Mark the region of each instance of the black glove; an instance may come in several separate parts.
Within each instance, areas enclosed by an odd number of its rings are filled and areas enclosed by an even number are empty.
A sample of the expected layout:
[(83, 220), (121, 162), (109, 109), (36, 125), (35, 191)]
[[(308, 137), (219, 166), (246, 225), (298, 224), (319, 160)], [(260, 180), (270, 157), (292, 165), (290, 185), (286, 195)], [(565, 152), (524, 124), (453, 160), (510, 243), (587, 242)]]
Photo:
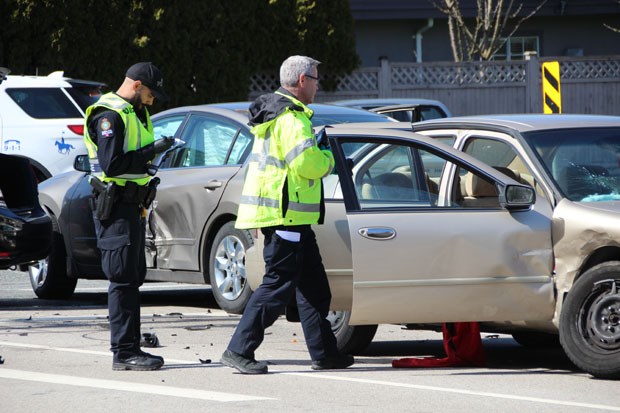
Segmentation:
[(165, 151), (171, 147), (174, 143), (174, 137), (165, 137), (165, 136), (144, 147), (137, 150), (144, 158), (146, 162), (150, 162), (157, 154)]
[(156, 140), (153, 144), (153, 149), (156, 154), (159, 153), (163, 152), (170, 148), (174, 143), (175, 140), (173, 136), (162, 136), (162, 138), (158, 140)]
[(316, 139), (318, 148), (322, 150), (331, 150), (325, 129), (326, 128), (323, 128), (317, 133), (315, 137)]

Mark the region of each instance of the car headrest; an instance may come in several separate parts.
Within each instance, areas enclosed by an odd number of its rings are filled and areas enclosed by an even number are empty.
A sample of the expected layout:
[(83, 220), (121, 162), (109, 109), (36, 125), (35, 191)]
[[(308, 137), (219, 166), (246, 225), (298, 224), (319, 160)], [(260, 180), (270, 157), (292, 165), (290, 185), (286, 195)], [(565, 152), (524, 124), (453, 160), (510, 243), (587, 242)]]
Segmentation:
[(498, 194), (494, 184), (472, 173), (467, 173), (465, 183), (465, 188), (467, 196), (476, 197), (486, 197), (497, 196)]

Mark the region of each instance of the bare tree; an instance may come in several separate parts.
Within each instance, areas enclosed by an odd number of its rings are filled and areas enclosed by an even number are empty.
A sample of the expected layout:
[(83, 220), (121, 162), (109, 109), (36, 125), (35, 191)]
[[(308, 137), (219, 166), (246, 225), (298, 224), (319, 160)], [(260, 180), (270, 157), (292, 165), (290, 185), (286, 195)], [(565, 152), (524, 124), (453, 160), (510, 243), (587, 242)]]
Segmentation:
[(515, 5), (515, 0), (476, 0), (477, 13), (474, 19), (466, 21), (462, 13), (460, 0), (430, 0), (437, 9), (448, 16), (448, 22), (451, 45), (455, 61), (470, 61), (475, 59), (488, 60), (503, 46), (507, 38), (513, 35), (522, 23), (537, 13), (547, 0), (542, 0), (531, 12), (522, 15), (523, 2), (519, 2)]
[[(618, 28), (604, 23), (603, 25), (607, 28), (615, 32), (620, 33), (620, 29)], [(617, 0), (618, 4), (620, 5), (620, 0)]]

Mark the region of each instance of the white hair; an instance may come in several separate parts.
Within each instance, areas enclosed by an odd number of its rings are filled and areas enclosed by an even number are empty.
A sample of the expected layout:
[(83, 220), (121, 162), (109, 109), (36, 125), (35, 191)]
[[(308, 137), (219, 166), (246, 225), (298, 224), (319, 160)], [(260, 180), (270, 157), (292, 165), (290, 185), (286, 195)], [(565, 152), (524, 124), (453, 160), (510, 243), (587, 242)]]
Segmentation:
[(321, 62), (309, 57), (305, 56), (294, 55), (287, 58), (282, 64), (280, 68), (280, 83), (282, 87), (292, 87), (296, 86), (300, 75), (303, 74), (311, 74), (310, 72), (312, 68), (318, 66)]

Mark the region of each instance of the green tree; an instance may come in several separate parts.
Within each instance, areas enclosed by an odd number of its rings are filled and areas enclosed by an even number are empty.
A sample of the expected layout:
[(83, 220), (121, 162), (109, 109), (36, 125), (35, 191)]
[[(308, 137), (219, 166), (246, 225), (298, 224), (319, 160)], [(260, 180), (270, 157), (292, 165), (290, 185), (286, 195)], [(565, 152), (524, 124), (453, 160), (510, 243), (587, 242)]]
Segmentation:
[(65, 70), (65, 76), (103, 81), (114, 89), (119, 85), (127, 67), (138, 61), (151, 61), (161, 68), (165, 76), (165, 87), (172, 100), (162, 107), (247, 99), (251, 77), (257, 73), (276, 74), (282, 61), (291, 54), (307, 54), (323, 62), (320, 73), (329, 75), (322, 87), (334, 88), (336, 76), (351, 72), (358, 64), (352, 31), (353, 23), (347, 0), (319, 1), (315, 0), (109, 0), (105, 2), (98, 0), (0, 0), (0, 66), (8, 67), (15, 74), (35, 74), (44, 75), (56, 70)]
[(315, 1), (297, 0), (297, 23), (300, 43), (304, 45), (304, 54), (314, 57), (323, 63), (320, 67), (320, 72), (327, 76), (322, 76), (321, 87), (328, 90), (334, 90), (338, 82), (338, 77), (350, 73), (359, 66), (359, 58), (355, 52), (355, 42), (352, 16), (350, 12), (348, 0)]

